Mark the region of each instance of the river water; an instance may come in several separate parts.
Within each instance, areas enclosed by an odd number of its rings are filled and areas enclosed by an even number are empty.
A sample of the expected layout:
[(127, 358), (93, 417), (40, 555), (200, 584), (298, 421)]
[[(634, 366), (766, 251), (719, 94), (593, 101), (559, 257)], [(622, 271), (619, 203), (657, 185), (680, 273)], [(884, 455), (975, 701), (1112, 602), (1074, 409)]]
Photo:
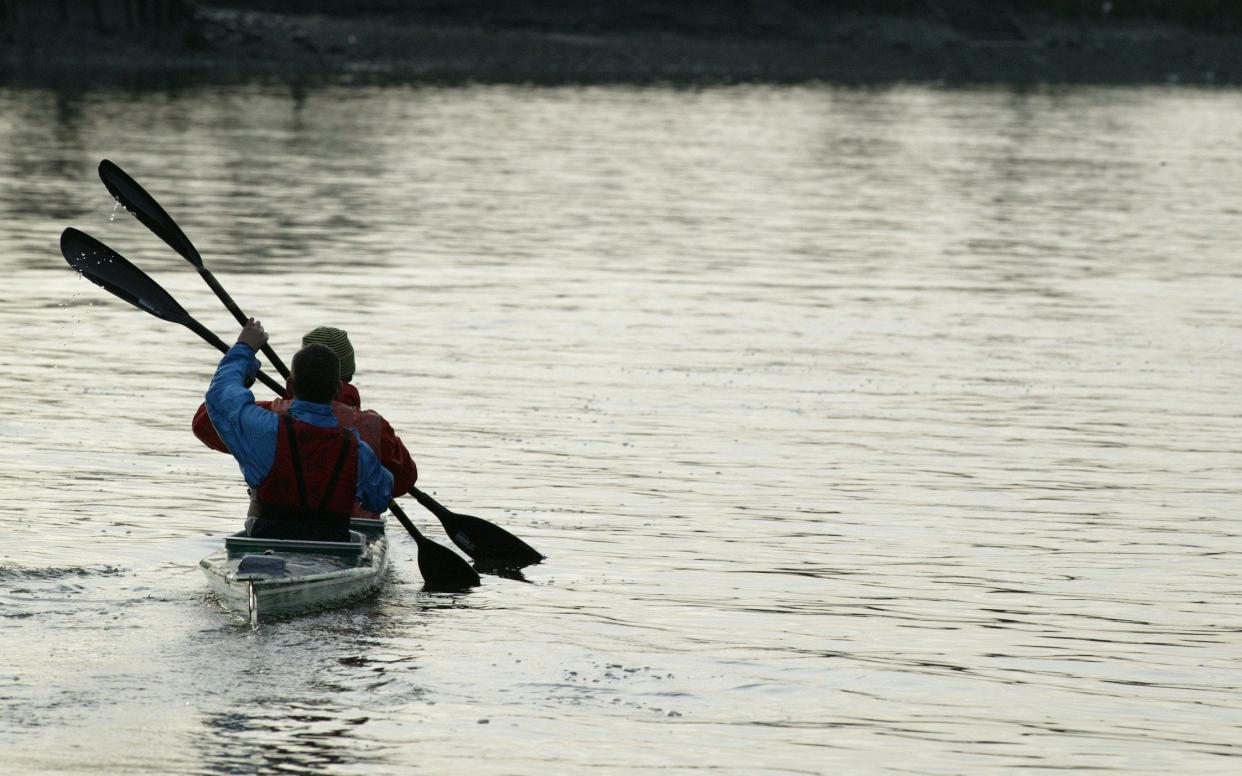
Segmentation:
[[(1235, 773), (1242, 769), (1242, 623), (1238, 486), (1242, 369), (1242, 94), (1232, 90), (745, 87), (686, 89), (235, 85), (75, 92), (0, 88), (0, 325), (5, 343), (0, 381), (0, 738), (6, 773), (944, 774), (1091, 769), (1124, 773)], [(100, 158), (114, 159), (161, 199), (241, 306), (262, 319), (287, 361), (307, 328), (328, 323), (351, 332), (363, 400), (391, 420), (420, 462), (420, 485), (452, 508), (500, 523), (549, 556), (518, 580), (489, 576), (468, 595), (422, 592), (413, 541), (396, 536), (392, 577), (381, 596), (350, 608), (249, 629), (212, 603), (196, 563), (241, 523), (244, 495), (234, 462), (197, 444), (188, 427), (218, 356), (186, 329), (137, 312), (71, 273), (56, 249), (59, 230), (72, 224), (104, 240), (154, 276), (198, 319), (229, 339), (238, 328), (189, 266), (113, 204), (94, 173)], [(433, 519), (410, 500), (406, 511), (445, 544)]]

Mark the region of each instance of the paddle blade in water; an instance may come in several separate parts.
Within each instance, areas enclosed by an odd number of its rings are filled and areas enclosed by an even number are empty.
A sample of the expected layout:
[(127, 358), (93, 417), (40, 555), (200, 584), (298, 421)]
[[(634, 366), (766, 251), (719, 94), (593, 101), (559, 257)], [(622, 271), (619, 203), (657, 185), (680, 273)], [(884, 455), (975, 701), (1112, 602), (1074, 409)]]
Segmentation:
[(478, 586), (481, 582), (478, 574), (453, 551), (422, 536), (416, 538), (418, 549), (417, 561), (425, 583), (425, 589), (433, 591), (459, 591)]
[(462, 558), (452, 551), (425, 537), (409, 519), (402, 508), (394, 500), (389, 503), (390, 510), (415, 541), (418, 548), (418, 564), (424, 580), (426, 589), (434, 591), (460, 591), (480, 584), (480, 577)]
[(486, 568), (519, 568), (539, 562), (545, 557), (516, 536), (499, 526), (477, 517), (455, 513), (445, 507), (428, 494), (413, 486), (409, 492), (439, 519), (452, 541), (478, 564)]
[(88, 280), (133, 305), (161, 319), (184, 324), (189, 317), (185, 310), (162, 287), (118, 253), (86, 233), (71, 227), (62, 232), (60, 244), (62, 253), (68, 264)]
[(107, 190), (133, 215), (179, 254), (198, 267), (203, 267), (203, 262), (198, 252), (179, 226), (147, 191), (117, 165), (106, 159), (99, 164), (98, 173)]
[(452, 540), (482, 568), (519, 568), (541, 562), (545, 557), (521, 539), (499, 526), (477, 517), (455, 513), (441, 518), (446, 531)]

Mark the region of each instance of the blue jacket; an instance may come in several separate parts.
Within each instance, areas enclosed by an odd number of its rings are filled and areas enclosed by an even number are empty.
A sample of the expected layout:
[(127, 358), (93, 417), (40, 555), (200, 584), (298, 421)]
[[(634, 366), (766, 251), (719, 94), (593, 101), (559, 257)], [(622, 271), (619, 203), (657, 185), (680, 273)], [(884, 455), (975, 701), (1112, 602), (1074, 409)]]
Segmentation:
[[(245, 381), (253, 379), (260, 367), (254, 350), (246, 344), (234, 344), (220, 361), (205, 397), (208, 416), (220, 436), (238, 462), (245, 480), (251, 488), (257, 488), (269, 474), (275, 458), (280, 415), (255, 405), (255, 396), (245, 385)], [(393, 481), (392, 475), (381, 465), (373, 451), (359, 437), (356, 498), (367, 511), (384, 513), (390, 500)], [(290, 406), (288, 414), (296, 420), (322, 427), (336, 427), (338, 423), (329, 404), (322, 404), (296, 399)]]

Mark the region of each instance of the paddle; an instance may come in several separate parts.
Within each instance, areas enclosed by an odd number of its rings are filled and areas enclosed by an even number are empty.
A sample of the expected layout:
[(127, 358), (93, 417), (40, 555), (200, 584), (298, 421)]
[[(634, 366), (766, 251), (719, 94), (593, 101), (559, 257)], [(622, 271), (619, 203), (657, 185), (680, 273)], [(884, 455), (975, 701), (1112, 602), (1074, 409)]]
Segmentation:
[[(227, 352), (230, 347), (185, 311), (166, 290), (118, 253), (86, 233), (71, 227), (62, 232), (60, 243), (62, 253), (68, 264), (87, 279), (134, 306), (161, 319), (185, 326), (222, 352)], [(285, 387), (260, 370), (257, 376), (259, 380), (282, 396), (286, 396)]]
[(450, 538), (480, 566), (488, 569), (503, 568), (518, 568), (540, 562), (544, 557), (524, 541), (507, 531), (481, 518), (452, 512), (438, 502), (428, 494), (412, 486), (409, 493), (439, 519)]
[[(544, 557), (521, 539), (502, 528), (480, 518), (452, 512), (418, 489), (414, 488), (409, 492), (440, 520), (451, 540), (477, 563), (486, 568), (520, 567), (537, 563)], [(244, 324), (247, 318), (219, 283), (205, 267), (198, 252), (173, 219), (146, 190), (116, 164), (106, 159), (99, 164), (99, 175), (105, 186), (123, 206), (174, 250), (193, 264), (212, 289), (240, 323)], [(288, 377), (288, 371), (268, 344), (262, 350), (284, 377)]]
[[(200, 254), (177, 224), (151, 195), (117, 165), (106, 159), (99, 164), (98, 173), (107, 190), (133, 215), (179, 254), (195, 266), (198, 272), (240, 325), (245, 325), (247, 317), (205, 266)], [(289, 370), (269, 345), (265, 344), (261, 350), (283, 378), (288, 378)]]
[[(214, 334), (189, 315), (166, 290), (118, 253), (89, 235), (74, 228), (66, 228), (61, 237), (61, 251), (67, 262), (84, 277), (125, 301), (159, 318), (186, 326), (222, 352), (227, 352), (230, 348)], [(480, 584), (479, 576), (464, 560), (450, 550), (428, 539), (419, 532), (395, 501), (390, 501), (389, 508), (414, 539), (418, 548), (418, 564), (427, 588), (431, 590), (459, 590)], [(285, 396), (284, 387), (260, 371), (257, 377), (281, 396)]]

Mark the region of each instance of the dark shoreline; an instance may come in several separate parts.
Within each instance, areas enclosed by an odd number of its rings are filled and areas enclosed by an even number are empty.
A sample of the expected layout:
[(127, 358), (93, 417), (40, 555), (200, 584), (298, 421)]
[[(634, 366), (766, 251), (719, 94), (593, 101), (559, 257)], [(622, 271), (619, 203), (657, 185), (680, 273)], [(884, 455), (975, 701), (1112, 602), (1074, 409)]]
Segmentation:
[(752, 18), (681, 16), (588, 19), (540, 16), (541, 3), (527, 3), (499, 18), (443, 12), (357, 12), (347, 15), (273, 13), (221, 6), (189, 5), (187, 17), (161, 29), (104, 30), (90, 25), (28, 25), (0, 37), (0, 82), (16, 85), (97, 85), (171, 82), (222, 83), (243, 81), (563, 84), (662, 83), (690, 85), (823, 82), (856, 85), (919, 83), (950, 85), (1242, 85), (1242, 36), (1229, 25), (1216, 32), (1158, 19), (1110, 20), (1009, 13), (1002, 20), (929, 14), (828, 13), (775, 16), (761, 24)]

